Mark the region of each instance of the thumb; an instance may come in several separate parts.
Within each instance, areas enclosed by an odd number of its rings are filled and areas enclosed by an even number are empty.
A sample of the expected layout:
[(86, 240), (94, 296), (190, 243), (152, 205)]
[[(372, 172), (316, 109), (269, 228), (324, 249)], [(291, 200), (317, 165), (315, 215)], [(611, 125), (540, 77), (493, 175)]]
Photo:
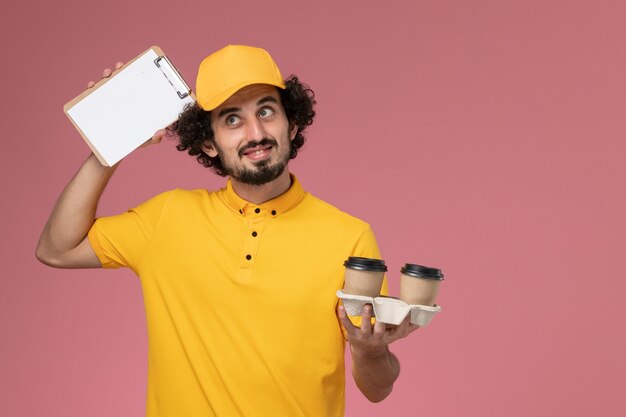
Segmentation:
[(153, 136), (141, 145), (141, 147), (145, 147), (152, 144), (157, 144), (161, 142), (163, 138), (166, 134), (166, 129), (159, 129), (161, 130), (157, 130)]

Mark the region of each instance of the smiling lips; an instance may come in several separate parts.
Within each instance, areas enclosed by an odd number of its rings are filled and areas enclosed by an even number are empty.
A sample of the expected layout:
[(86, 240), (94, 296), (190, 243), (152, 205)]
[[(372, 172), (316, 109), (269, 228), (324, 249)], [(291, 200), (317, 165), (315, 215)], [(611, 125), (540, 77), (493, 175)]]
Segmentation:
[(255, 146), (251, 148), (247, 149), (243, 152), (243, 156), (244, 156), (254, 161), (258, 161), (268, 159), (270, 156), (272, 145), (270, 144)]

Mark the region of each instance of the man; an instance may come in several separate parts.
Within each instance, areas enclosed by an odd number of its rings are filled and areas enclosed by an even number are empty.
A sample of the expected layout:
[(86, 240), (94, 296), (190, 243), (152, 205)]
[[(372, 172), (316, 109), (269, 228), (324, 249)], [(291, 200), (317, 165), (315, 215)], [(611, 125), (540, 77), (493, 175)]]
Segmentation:
[[(305, 192), (286, 166), (304, 142), (303, 133), (314, 117), (312, 92), (294, 76), (284, 81), (272, 57), (262, 49), (245, 46), (229, 46), (207, 57), (201, 64), (196, 84), (197, 104), (187, 109), (172, 128), (181, 139), (177, 148), (196, 156), (200, 163), (229, 178), (226, 187), (215, 192), (176, 190), (166, 192), (121, 215), (94, 219), (98, 200), (116, 167), (103, 167), (92, 154), (62, 193), (42, 233), (36, 255), (43, 263), (60, 268), (129, 267), (140, 277), (145, 301), (149, 340), (148, 416), (342, 416), (344, 411), (344, 334), (350, 344), (355, 383), (370, 401), (378, 402), (388, 396), (399, 373), (399, 364), (387, 345), (416, 329), (406, 320), (399, 326), (387, 329), (381, 322), (371, 326), (371, 305), (364, 308), (361, 327), (353, 325), (334, 294), (343, 284), (343, 261), (350, 256), (380, 257), (370, 226)], [(158, 142), (169, 132), (161, 129), (151, 141)]]

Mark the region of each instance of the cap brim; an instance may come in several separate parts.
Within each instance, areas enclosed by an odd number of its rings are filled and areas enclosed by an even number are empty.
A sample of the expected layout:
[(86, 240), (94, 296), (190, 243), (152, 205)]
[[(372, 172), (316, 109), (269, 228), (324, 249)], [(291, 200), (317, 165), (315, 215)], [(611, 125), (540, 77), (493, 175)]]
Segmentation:
[(257, 79), (253, 80), (248, 80), (237, 84), (222, 92), (218, 94), (214, 95), (212, 99), (206, 102), (197, 102), (205, 111), (209, 111), (213, 110), (218, 107), (240, 90), (248, 86), (256, 84), (262, 84), (271, 85), (282, 89), (286, 88), (284, 83), (269, 82), (266, 80), (262, 80)]

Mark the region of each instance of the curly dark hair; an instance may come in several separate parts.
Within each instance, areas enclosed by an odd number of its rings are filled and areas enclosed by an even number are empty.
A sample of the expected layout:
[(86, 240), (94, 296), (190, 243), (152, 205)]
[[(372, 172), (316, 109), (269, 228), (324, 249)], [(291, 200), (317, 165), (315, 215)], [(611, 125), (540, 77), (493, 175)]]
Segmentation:
[[(214, 134), (211, 124), (211, 112), (204, 110), (196, 103), (187, 105), (177, 121), (169, 128), (179, 136), (179, 144), (175, 147), (180, 151), (187, 151), (189, 155), (195, 156), (199, 163), (208, 168), (212, 168), (219, 176), (227, 176), (219, 156), (211, 157), (203, 151), (202, 146), (207, 142), (213, 142)], [(297, 125), (297, 132), (295, 137), (290, 143), (290, 159), (297, 157), (298, 149), (302, 147), (305, 141), (304, 131), (312, 124), (315, 114), (313, 108), (316, 103), (314, 92), (305, 84), (300, 81), (294, 74), (285, 80), (286, 89), (277, 89), (289, 123)]]

